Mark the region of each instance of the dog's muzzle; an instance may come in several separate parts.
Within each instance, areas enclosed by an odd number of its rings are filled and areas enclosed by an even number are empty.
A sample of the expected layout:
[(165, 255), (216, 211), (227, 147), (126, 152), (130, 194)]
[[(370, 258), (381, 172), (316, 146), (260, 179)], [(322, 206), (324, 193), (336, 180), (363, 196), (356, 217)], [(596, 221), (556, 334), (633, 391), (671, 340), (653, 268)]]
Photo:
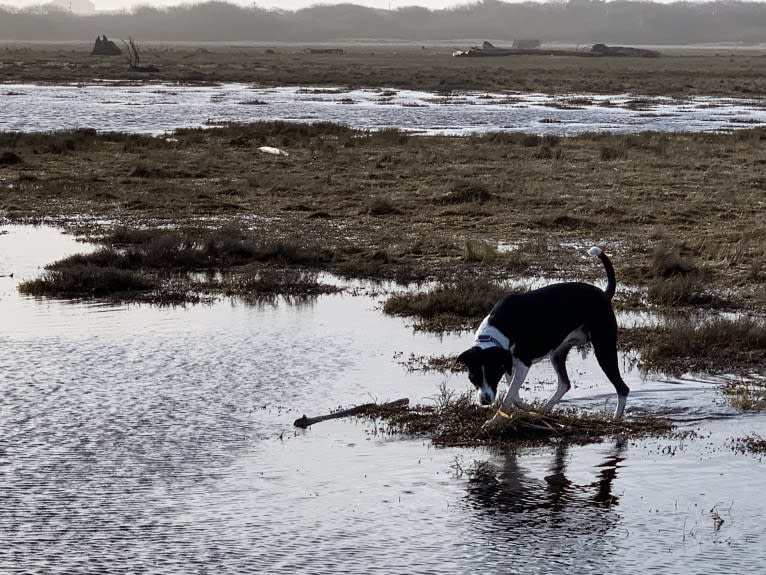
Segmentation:
[(489, 405), (493, 403), (495, 399), (495, 394), (485, 381), (482, 386), (477, 392), (479, 401), (481, 405)]

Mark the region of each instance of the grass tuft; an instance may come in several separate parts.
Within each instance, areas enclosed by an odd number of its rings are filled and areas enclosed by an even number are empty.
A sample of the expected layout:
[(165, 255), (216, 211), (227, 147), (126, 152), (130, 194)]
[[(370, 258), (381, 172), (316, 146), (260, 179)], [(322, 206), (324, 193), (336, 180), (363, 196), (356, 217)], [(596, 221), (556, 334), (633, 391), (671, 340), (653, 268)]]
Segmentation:
[(627, 148), (621, 145), (604, 145), (600, 147), (600, 159), (603, 161), (609, 161), (624, 160), (628, 158)]
[(646, 370), (660, 370), (678, 373), (690, 371), (718, 373), (730, 372), (761, 363), (766, 355), (766, 325), (764, 321), (749, 317), (703, 319), (685, 317), (672, 320), (654, 331), (652, 339), (642, 350), (641, 365)]
[(654, 304), (667, 306), (692, 305), (721, 306), (724, 302), (720, 298), (706, 289), (706, 284), (696, 275), (677, 275), (666, 278), (652, 278), (648, 284), (648, 300)]
[(681, 248), (668, 241), (662, 241), (652, 250), (650, 272), (652, 276), (666, 278), (679, 275), (686, 275), (694, 271), (695, 269), (691, 262), (685, 257), (681, 255)]
[(434, 445), (449, 447), (501, 446), (518, 443), (533, 443), (548, 442), (552, 436), (585, 443), (599, 441), (604, 437), (611, 436), (640, 437), (650, 435), (665, 435), (672, 431), (672, 425), (668, 420), (657, 418), (629, 418), (617, 420), (608, 415), (581, 412), (574, 410), (562, 410), (549, 414), (528, 411), (514, 410), (505, 425), (499, 429), (489, 432), (481, 428), (494, 412), (494, 408), (477, 405), (469, 393), (459, 394), (443, 390), (434, 405), (400, 406), (395, 409), (368, 410), (364, 416), (387, 421), (389, 432), (429, 436)]
[(0, 155), (0, 166), (15, 165), (23, 163), (23, 159), (14, 153), (9, 151), (3, 151)]
[(370, 215), (377, 216), (394, 215), (398, 215), (403, 212), (396, 206), (393, 201), (384, 197), (377, 196), (370, 199), (365, 208), (364, 212)]
[(489, 201), (493, 198), (493, 195), (488, 189), (486, 185), (478, 181), (470, 180), (456, 182), (448, 193), (433, 200), (438, 205), (453, 205), (471, 203), (483, 203)]
[(494, 261), (498, 259), (500, 255), (495, 244), (482, 240), (469, 240), (465, 242), (464, 251), (464, 260), (467, 262), (474, 262), (478, 263)]
[(390, 297), (384, 304), (383, 311), (390, 315), (412, 317), (417, 317), (420, 321), (417, 328), (438, 331), (445, 331), (469, 328), (484, 317), (498, 300), (510, 292), (502, 286), (483, 278), (471, 280), (463, 280), (448, 284), (441, 285), (427, 292), (396, 294)]
[(39, 278), (22, 282), (18, 288), (20, 292), (27, 295), (55, 297), (92, 297), (115, 296), (137, 291), (142, 292), (157, 288), (156, 282), (137, 272), (118, 268), (111, 266), (102, 266), (75, 262), (68, 265), (58, 264), (55, 269), (49, 269)]
[(735, 408), (744, 411), (766, 411), (766, 386), (751, 382), (732, 382), (726, 384), (722, 390), (724, 396), (729, 404)]

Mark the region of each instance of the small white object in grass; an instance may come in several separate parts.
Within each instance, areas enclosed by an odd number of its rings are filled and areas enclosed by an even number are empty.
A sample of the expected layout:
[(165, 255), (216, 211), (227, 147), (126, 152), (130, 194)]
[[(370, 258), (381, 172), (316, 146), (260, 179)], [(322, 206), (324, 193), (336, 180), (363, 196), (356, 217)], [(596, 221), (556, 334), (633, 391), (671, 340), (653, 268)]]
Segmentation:
[(275, 147), (267, 146), (262, 146), (257, 149), (264, 153), (275, 155), (288, 156), (288, 152)]
[(588, 254), (593, 257), (598, 257), (603, 253), (601, 249), (602, 248), (596, 247), (598, 246), (593, 246), (588, 250)]

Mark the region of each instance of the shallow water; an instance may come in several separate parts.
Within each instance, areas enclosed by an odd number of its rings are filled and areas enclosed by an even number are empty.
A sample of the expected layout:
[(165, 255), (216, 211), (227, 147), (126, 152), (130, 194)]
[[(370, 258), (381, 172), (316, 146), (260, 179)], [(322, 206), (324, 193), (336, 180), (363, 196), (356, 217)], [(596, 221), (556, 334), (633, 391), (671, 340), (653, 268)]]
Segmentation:
[[(431, 401), (441, 384), (460, 392), (468, 388), (464, 376), (406, 372), (400, 356), (457, 353), (470, 344), (470, 334), (439, 337), (413, 332), (406, 322), (382, 315), (375, 298), (332, 294), (300, 307), (281, 303), (254, 308), (229, 300), (210, 305), (168, 308), (70, 303), (21, 297), (16, 291), (17, 281), (38, 274), (43, 264), (87, 247), (52, 229), (0, 226), (0, 275), (14, 271), (14, 278), (0, 278), (0, 550), (0, 573), (356, 573), (561, 573), (634, 573), (640, 570), (690, 574), (717, 568), (730, 572), (759, 572), (765, 559), (766, 503), (762, 497), (764, 463), (756, 457), (732, 452), (732, 438), (755, 432), (766, 435), (766, 415), (740, 415), (722, 403), (715, 378), (643, 379), (624, 358), (625, 379), (632, 389), (627, 412), (667, 413), (694, 436), (576, 446), (554, 444), (500, 453), (479, 449), (435, 449), (425, 440), (389, 436), (370, 423), (354, 420), (327, 421), (303, 432), (291, 424), (300, 414), (319, 415), (339, 406), (408, 396), (413, 402)], [(575, 387), (564, 404), (613, 410), (613, 390), (590, 358), (571, 353), (570, 371)], [(552, 394), (554, 375), (548, 363), (533, 367), (523, 397)], [(495, 465), (497, 481), (472, 482), (468, 471), (478, 461)], [(717, 530), (713, 512), (725, 520)]]
[(695, 132), (730, 130), (752, 127), (766, 121), (766, 101), (762, 98), (743, 99), (698, 97), (679, 100), (664, 97), (576, 94), (558, 96), (530, 93), (493, 94), (487, 93), (468, 93), (446, 96), (425, 92), (402, 90), (364, 90), (280, 88), (262, 88), (245, 84), (223, 84), (208, 86), (187, 86), (171, 84), (132, 84), (103, 82), (91, 84), (61, 85), (0, 84), (0, 131), (34, 132), (81, 128), (136, 133), (161, 134), (183, 127), (198, 127), (224, 122), (250, 122), (264, 120), (281, 120), (303, 122), (329, 121), (361, 129), (396, 128), (429, 134), (467, 135), (495, 131), (508, 131), (558, 135), (573, 135), (585, 132), (633, 133), (642, 131)]

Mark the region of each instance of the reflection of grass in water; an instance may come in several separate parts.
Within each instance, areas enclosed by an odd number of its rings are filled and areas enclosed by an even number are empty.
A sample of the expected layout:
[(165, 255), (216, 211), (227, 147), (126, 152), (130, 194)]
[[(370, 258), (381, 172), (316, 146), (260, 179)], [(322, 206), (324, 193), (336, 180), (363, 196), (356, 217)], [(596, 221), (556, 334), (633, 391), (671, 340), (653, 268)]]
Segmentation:
[(753, 452), (762, 453), (766, 453), (766, 440), (758, 435), (754, 434), (746, 437), (741, 440), (745, 445), (749, 451)]
[(435, 405), (400, 406), (368, 411), (365, 416), (386, 421), (389, 432), (429, 436), (434, 444), (441, 446), (463, 446), (502, 445), (518, 442), (533, 443), (546, 442), (552, 437), (559, 437), (582, 443), (596, 442), (607, 436), (637, 437), (668, 434), (673, 427), (669, 421), (658, 418), (644, 418), (616, 420), (608, 415), (581, 412), (573, 409), (559, 410), (549, 414), (527, 411), (515, 410), (502, 429), (488, 433), (482, 430), (482, 426), (491, 416), (495, 409), (480, 406), (474, 402), (470, 394), (456, 395), (443, 389)]
[(465, 371), (464, 365), (457, 361), (457, 356), (445, 355), (417, 355), (411, 352), (408, 357), (398, 362), (401, 365), (409, 372), (426, 372), (455, 373)]
[(739, 438), (732, 439), (732, 447), (734, 451), (741, 453), (762, 454), (766, 454), (766, 439), (756, 433)]
[(339, 288), (325, 284), (319, 282), (315, 273), (293, 270), (275, 270), (264, 270), (259, 273), (246, 275), (232, 281), (226, 289), (227, 295), (236, 295), (242, 297), (246, 302), (261, 303), (275, 300), (278, 296), (282, 296), (291, 301), (299, 302), (323, 294), (336, 292)]
[(766, 386), (751, 382), (732, 382), (725, 385), (722, 391), (728, 403), (737, 409), (745, 411), (766, 411)]

